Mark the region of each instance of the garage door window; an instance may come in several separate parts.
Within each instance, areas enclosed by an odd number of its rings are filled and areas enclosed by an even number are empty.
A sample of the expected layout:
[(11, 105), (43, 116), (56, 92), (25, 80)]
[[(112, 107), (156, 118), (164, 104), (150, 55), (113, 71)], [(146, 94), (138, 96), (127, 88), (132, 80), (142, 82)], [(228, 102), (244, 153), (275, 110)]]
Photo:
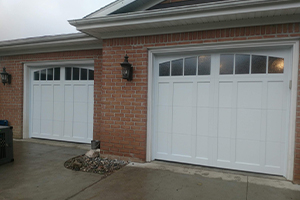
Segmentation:
[(284, 71), (284, 59), (282, 58), (273, 57), (269, 57), (268, 69), (268, 73), (283, 73)]
[(202, 55), (198, 57), (198, 75), (210, 75), (211, 71), (211, 56), (209, 55)]
[(34, 72), (34, 76), (33, 77), (34, 81), (47, 81), (60, 80), (60, 69), (59, 67), (57, 68), (51, 68), (39, 70)]
[(74, 81), (83, 80), (94, 80), (94, 70), (87, 69), (83, 68), (71, 67), (66, 67), (65, 70), (65, 80), (76, 80)]
[(235, 56), (235, 74), (249, 74), (250, 70), (250, 55), (246, 55), (238, 54)]
[(198, 75), (210, 75), (211, 71), (211, 56), (209, 55), (200, 55), (202, 56), (194, 57), (188, 57), (183, 59), (179, 59), (162, 63), (159, 64), (159, 75), (160, 77), (167, 76), (196, 76), (198, 70)]
[(185, 58), (184, 71), (184, 75), (187, 76), (192, 75), (196, 75), (197, 65), (197, 57), (191, 57), (189, 58)]
[(234, 59), (234, 55), (232, 54), (221, 54), (220, 59), (220, 74), (233, 74)]
[(172, 71), (172, 76), (182, 76), (183, 74), (183, 59), (178, 59), (180, 60), (176, 60), (172, 61), (172, 68), (171, 73)]
[(257, 55), (241, 54), (221, 54), (220, 57), (220, 75), (230, 75), (237, 74), (235, 75), (244, 74), (279, 74), (279, 73), (283, 74), (284, 70), (284, 60), (283, 58), (268, 56)]
[(267, 61), (267, 57), (265, 56), (252, 55), (252, 62), (251, 73), (254, 74), (258, 74), (256, 73), (262, 74), (266, 73), (266, 67)]

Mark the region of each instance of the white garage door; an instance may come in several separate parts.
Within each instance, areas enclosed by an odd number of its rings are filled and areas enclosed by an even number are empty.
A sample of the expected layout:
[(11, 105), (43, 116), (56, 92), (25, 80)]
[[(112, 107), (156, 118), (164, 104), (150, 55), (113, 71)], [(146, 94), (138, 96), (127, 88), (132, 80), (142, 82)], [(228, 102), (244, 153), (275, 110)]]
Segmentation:
[(94, 94), (94, 72), (93, 67), (79, 67), (74, 66), (70, 67), (53, 67), (35, 68), (31, 70), (31, 100), (30, 137), (59, 140), (89, 143), (93, 137), (93, 116)]
[(243, 51), (239, 52), (209, 53), (180, 56), (158, 57), (154, 71), (156, 75), (155, 88), (154, 147), (153, 158), (157, 159), (189, 163), (233, 169), (283, 175), (286, 161), (290, 89), (289, 88), (290, 60), (290, 50)]

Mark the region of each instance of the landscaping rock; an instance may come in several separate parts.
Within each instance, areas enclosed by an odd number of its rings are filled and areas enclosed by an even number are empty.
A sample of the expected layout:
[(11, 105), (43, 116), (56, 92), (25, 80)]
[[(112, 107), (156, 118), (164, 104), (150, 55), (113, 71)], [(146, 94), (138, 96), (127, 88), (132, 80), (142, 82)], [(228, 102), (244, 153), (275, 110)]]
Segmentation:
[(100, 149), (96, 149), (98, 150), (92, 150), (88, 151), (85, 155), (90, 158), (95, 158), (100, 156)]
[(129, 163), (125, 161), (121, 160), (105, 158), (101, 158), (99, 152), (101, 151), (93, 150), (88, 152), (87, 153), (87, 154), (75, 157), (65, 162), (64, 166), (69, 169), (77, 171), (90, 172), (104, 175), (108, 175), (114, 172), (115, 171), (120, 169)]

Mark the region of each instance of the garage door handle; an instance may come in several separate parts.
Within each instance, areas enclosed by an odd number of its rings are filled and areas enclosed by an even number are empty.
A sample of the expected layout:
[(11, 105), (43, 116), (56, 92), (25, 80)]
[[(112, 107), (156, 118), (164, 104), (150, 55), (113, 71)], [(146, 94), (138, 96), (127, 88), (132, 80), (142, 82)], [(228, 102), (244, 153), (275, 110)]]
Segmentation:
[(289, 88), (291, 91), (292, 87), (292, 80), (290, 80), (289, 83)]

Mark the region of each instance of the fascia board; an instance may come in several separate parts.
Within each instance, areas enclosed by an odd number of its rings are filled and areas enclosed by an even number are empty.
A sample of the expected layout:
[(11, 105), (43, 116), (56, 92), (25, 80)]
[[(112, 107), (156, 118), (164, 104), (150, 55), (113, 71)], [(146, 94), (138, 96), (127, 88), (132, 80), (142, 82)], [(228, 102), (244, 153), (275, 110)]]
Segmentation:
[(200, 26), (195, 26), (194, 24), (188, 25), (175, 26), (167, 27), (153, 28), (137, 30), (120, 31), (102, 32), (96, 32), (98, 31), (93, 32), (95, 37), (103, 39), (115, 38), (128, 37), (141, 36), (141, 35), (145, 36), (163, 34), (179, 33), (186, 32), (200, 31), (207, 30), (211, 30), (229, 28), (245, 27), (245, 23), (248, 26), (256, 26), (274, 24), (274, 21), (276, 21), (276, 24), (291, 23), (295, 23), (299, 22), (300, 14), (295, 15), (290, 16), (292, 17), (286, 16), (279, 16), (271, 18), (248, 19), (238, 20), (233, 22), (231, 21), (220, 22), (210, 23), (201, 24)]
[[(157, 22), (168, 21), (173, 21), (185, 19), (208, 17), (219, 16), (224, 16), (232, 14), (239, 14), (255, 12), (259, 12), (283, 9), (300, 8), (300, 2), (293, 2), (285, 4), (277, 4), (275, 3), (286, 2), (288, 1), (276, 0), (267, 1), (265, 0), (251, 0), (249, 1), (241, 1), (239, 2), (233, 1), (230, 3), (213, 5), (201, 6), (202, 5), (195, 6), (191, 6), (173, 9), (160, 10), (154, 11), (147, 11), (123, 14), (111, 16), (90, 19), (74, 20), (70, 20), (69, 23), (74, 26), (79, 30), (99, 28), (106, 28), (116, 26), (125, 26), (137, 24), (141, 24)], [(255, 4), (265, 2), (269, 3), (273, 2), (273, 4), (269, 4), (258, 7), (252, 6)]]
[(84, 36), (86, 37), (63, 39), (59, 36), (56, 36), (60, 39), (55, 40), (51, 37), (47, 38), (33, 38), (20, 40), (1, 42), (0, 45), (0, 56), (18, 55), (23, 54), (41, 53), (52, 52), (70, 51), (75, 50), (101, 49), (102, 49), (103, 45), (102, 40), (97, 39), (92, 37)]
[(125, 6), (137, 0), (118, 0), (114, 2), (113, 2), (110, 4), (93, 13), (90, 14), (83, 18), (91, 18), (107, 16), (108, 15)]

